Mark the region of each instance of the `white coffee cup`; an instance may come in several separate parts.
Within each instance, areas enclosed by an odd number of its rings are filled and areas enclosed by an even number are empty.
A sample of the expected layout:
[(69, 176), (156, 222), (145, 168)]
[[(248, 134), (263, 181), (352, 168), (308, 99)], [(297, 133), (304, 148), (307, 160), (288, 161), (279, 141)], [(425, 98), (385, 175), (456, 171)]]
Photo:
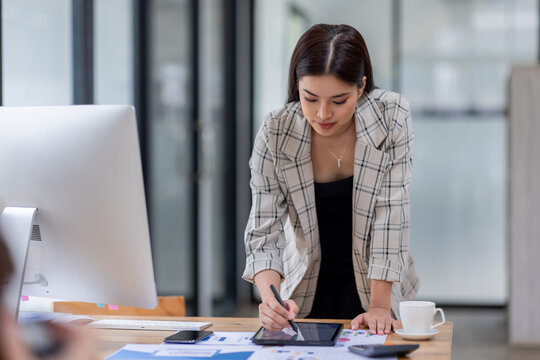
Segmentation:
[[(404, 332), (411, 334), (426, 334), (432, 332), (437, 327), (445, 323), (445, 316), (443, 310), (440, 308), (435, 308), (435, 303), (427, 301), (405, 301), (399, 303), (400, 311), (400, 316)], [(442, 322), (432, 325), (435, 316), (437, 312), (440, 312), (442, 318)]]

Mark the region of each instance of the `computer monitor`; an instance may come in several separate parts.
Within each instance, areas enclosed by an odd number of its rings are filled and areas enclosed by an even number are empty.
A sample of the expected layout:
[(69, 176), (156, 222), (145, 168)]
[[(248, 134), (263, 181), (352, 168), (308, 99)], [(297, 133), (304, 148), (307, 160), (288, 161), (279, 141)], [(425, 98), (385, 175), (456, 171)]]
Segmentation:
[(7, 287), (5, 301), (17, 315), (21, 293), (27, 295), (149, 308), (155, 308), (157, 302), (135, 113), (133, 107), (117, 105), (78, 105), (74, 106), (28, 107), (0, 107), (0, 209), (4, 209), (0, 221), (0, 231), (15, 261), (15, 275)]

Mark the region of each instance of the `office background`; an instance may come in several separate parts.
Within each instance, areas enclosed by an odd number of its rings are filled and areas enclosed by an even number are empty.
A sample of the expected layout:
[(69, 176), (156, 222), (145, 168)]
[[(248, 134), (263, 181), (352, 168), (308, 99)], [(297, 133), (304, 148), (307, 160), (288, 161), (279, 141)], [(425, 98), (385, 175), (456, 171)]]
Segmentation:
[(418, 298), (429, 299), (448, 306), (506, 308), (509, 299), (508, 274), (508, 85), (510, 70), (517, 64), (532, 64), (540, 61), (539, 0), (380, 0), (376, 1), (332, 0), (1, 0), (1, 99), (3, 105), (111, 104), (126, 103), (136, 106), (140, 133), (156, 279), (159, 295), (186, 295), (189, 315), (234, 315), (257, 302), (250, 285), (240, 279), (244, 264), (243, 233), (250, 206), (248, 161), (253, 138), (264, 114), (285, 104), (288, 59), (297, 40), (308, 27), (318, 22), (351, 24), (364, 35), (372, 57), (376, 86), (400, 92), (411, 102), (415, 132), (414, 168), (411, 192), (411, 247), (422, 283)]

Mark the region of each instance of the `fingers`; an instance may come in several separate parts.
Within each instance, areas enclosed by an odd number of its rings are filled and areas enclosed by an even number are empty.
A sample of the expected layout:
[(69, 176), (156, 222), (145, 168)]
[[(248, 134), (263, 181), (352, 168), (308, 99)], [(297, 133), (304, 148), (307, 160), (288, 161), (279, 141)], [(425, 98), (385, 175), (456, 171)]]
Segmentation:
[(275, 300), (275, 305), (271, 301), (270, 304), (264, 303), (259, 304), (259, 318), (261, 322), (266, 329), (273, 330), (280, 330), (287, 327), (290, 327), (290, 323), (288, 321), (289, 312), (285, 309)]
[(372, 316), (367, 319), (367, 326), (372, 334), (377, 334), (377, 318)]
[(391, 326), (391, 322), (387, 320), (389, 319), (383, 318), (381, 319), (377, 319), (375, 322), (374, 332), (378, 335), (382, 335), (387, 334), (389, 333), (389, 329)]
[(288, 319), (289, 315), (289, 311), (282, 306), (277, 300), (273, 299), (267, 302), (266, 303), (266, 304), (270, 310), (278, 316), (279, 316), (285, 319)]
[(295, 318), (299, 311), (299, 309), (297, 305), (294, 300), (285, 300), (284, 302), (287, 306), (289, 310), (290, 315), (292, 315), (292, 317), (293, 318), (289, 317), (289, 320), (291, 320)]
[(390, 334), (392, 329), (392, 325), (394, 321), (392, 320), (388, 320), (385, 322), (385, 326), (383, 331), (386, 335)]
[(379, 318), (372, 321), (370, 327), (371, 334), (386, 335), (390, 334), (392, 330), (393, 324), (397, 322), (391, 318), (385, 318)]
[(281, 330), (286, 327), (277, 322), (274, 318), (270, 317), (263, 313), (259, 313), (259, 318), (262, 324), (265, 329), (277, 331)]
[(361, 326), (365, 326), (364, 319), (365, 314), (360, 314), (351, 321), (351, 328), (352, 330), (356, 330)]
[(383, 312), (377, 310), (373, 311), (369, 311), (365, 313), (359, 315), (351, 321), (351, 330), (357, 330), (360, 326), (364, 326), (368, 328), (371, 334), (383, 335), (387, 335), (391, 333), (393, 328), (396, 329), (399, 324), (396, 320), (394, 320), (388, 312)]

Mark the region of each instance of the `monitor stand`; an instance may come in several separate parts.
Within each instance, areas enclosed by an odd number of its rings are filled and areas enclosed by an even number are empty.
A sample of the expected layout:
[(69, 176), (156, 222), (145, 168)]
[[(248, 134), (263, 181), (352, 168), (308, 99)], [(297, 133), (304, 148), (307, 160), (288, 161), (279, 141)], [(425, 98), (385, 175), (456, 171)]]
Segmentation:
[(30, 238), (32, 233), (32, 228), (37, 208), (17, 207), (6, 207), (3, 212), (0, 218), (0, 234), (8, 249), (14, 266), (14, 272), (9, 282), (3, 299), (9, 310), (17, 317), (19, 308), (23, 283)]

